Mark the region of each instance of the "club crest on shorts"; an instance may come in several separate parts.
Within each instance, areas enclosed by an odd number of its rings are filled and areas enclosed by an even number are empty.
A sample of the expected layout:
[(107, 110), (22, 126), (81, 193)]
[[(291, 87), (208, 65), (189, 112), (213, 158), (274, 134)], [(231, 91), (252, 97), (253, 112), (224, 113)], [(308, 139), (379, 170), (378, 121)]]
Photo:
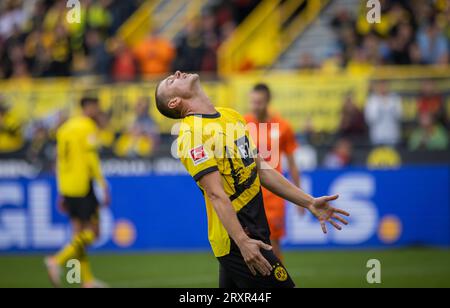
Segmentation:
[(283, 266), (279, 265), (277, 265), (277, 266), (274, 270), (274, 275), (277, 280), (281, 282), (283, 282), (287, 280), (288, 276), (287, 272)]
[(208, 160), (208, 156), (205, 150), (204, 149), (203, 145), (201, 145), (197, 147), (190, 150), (190, 156), (194, 163), (194, 165), (197, 165), (207, 160)]

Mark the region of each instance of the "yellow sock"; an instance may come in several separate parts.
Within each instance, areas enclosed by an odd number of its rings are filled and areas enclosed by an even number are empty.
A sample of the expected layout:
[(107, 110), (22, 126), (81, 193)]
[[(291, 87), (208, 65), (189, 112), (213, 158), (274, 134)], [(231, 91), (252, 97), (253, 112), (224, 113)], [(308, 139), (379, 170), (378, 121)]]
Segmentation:
[(81, 278), (83, 283), (89, 283), (93, 281), (94, 279), (94, 277), (92, 273), (89, 261), (85, 252), (80, 258), (80, 262)]
[(75, 259), (80, 257), (83, 253), (86, 248), (93, 243), (95, 239), (95, 235), (93, 231), (89, 230), (84, 230), (73, 237), (72, 241), (56, 254), (55, 257), (56, 262), (61, 266), (65, 266), (66, 262), (71, 259)]

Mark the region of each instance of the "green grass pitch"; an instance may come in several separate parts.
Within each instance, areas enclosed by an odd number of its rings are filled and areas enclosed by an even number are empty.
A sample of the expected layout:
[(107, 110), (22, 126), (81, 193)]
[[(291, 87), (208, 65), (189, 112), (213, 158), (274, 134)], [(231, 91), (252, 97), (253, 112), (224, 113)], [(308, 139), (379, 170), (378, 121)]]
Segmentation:
[[(334, 251), (290, 251), (285, 254), (286, 267), (299, 287), (450, 287), (450, 250), (428, 249), (400, 249), (402, 250)], [(93, 269), (96, 276), (107, 283), (112, 287), (195, 287), (217, 287), (218, 275), (218, 263), (210, 253), (169, 253), (115, 254), (96, 254), (91, 257)], [(42, 256), (15, 256), (0, 256), (0, 287), (50, 287), (43, 264)], [(371, 285), (366, 282), (367, 269), (366, 264), (369, 259), (378, 259), (381, 263), (382, 284), (378, 285)]]

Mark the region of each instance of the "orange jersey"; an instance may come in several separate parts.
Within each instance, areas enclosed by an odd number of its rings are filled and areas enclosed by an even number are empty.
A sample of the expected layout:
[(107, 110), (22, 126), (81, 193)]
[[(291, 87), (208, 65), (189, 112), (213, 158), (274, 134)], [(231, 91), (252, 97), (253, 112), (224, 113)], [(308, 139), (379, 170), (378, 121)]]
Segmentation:
[(280, 116), (276, 115), (272, 116), (266, 122), (260, 123), (253, 115), (249, 114), (244, 117), (247, 122), (251, 136), (257, 146), (259, 153), (272, 167), (280, 172), (282, 171), (281, 160), (281, 155), (290, 155), (294, 153), (298, 145), (296, 141), (294, 132), (290, 124)]
[[(294, 132), (290, 124), (285, 120), (279, 116), (275, 115), (270, 117), (266, 123), (259, 123), (257, 119), (252, 115), (250, 114), (245, 116), (251, 136), (257, 146), (260, 156), (266, 160), (272, 167), (280, 172), (282, 171), (281, 161), (282, 155), (292, 155), (298, 146), (296, 141)], [(284, 200), (263, 188), (264, 201), (267, 215), (270, 221), (270, 216), (284, 217)]]
[[(294, 153), (298, 145), (296, 141), (294, 132), (290, 124), (285, 120), (279, 116), (271, 116), (266, 123), (259, 123), (257, 119), (253, 115), (249, 114), (244, 117), (248, 125), (249, 132), (257, 146), (260, 156), (274, 168), (281, 173), (282, 171), (281, 161), (282, 155), (290, 155)], [(285, 203), (283, 199), (277, 196), (263, 187), (262, 190), (263, 191), (264, 205), (270, 228), (272, 239), (279, 239), (283, 237), (285, 233)]]

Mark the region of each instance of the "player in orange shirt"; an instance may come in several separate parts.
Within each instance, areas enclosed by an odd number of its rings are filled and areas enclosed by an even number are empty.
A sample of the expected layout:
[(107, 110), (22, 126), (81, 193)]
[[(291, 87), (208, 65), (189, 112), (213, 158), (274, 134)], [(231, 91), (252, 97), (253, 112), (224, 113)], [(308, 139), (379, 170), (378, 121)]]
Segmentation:
[[(261, 156), (275, 169), (279, 172), (282, 173), (281, 158), (282, 154), (286, 157), (288, 164), (288, 168), (291, 179), (296, 186), (300, 188), (300, 175), (294, 157), (294, 153), (297, 147), (297, 143), (295, 139), (295, 135), (289, 123), (278, 115), (269, 112), (269, 106), (271, 99), (271, 92), (268, 86), (264, 84), (257, 84), (253, 89), (250, 95), (250, 109), (251, 113), (245, 116), (249, 130)], [(280, 240), (285, 234), (285, 204), (284, 200), (266, 189), (263, 188), (264, 205), (271, 233), (271, 242), (274, 252), (280, 260), (282, 258), (280, 244)]]

